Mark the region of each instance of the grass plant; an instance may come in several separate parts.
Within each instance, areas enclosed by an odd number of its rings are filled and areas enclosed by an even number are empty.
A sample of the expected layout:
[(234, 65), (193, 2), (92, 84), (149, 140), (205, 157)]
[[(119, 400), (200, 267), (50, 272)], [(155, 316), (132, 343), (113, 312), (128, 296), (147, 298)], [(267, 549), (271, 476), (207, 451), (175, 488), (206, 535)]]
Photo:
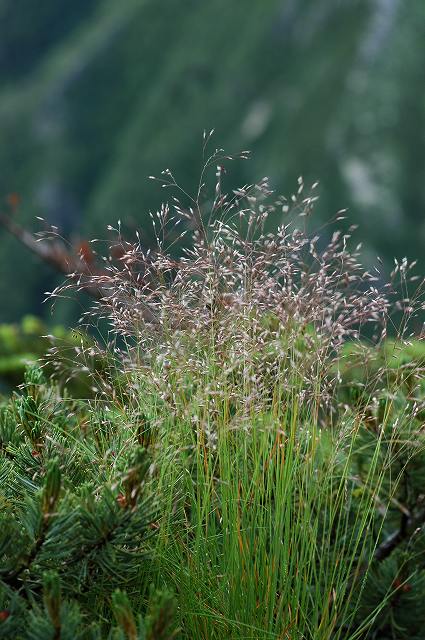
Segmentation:
[[(414, 621), (405, 614), (419, 601), (425, 585), (423, 488), (425, 479), (423, 357), (393, 364), (391, 344), (384, 341), (391, 315), (393, 284), (384, 285), (360, 264), (359, 248), (350, 251), (350, 233), (335, 232), (326, 243), (302, 228), (315, 203), (314, 186), (307, 196), (301, 179), (292, 199), (274, 198), (266, 179), (225, 194), (225, 163), (233, 159), (220, 149), (208, 156), (194, 198), (178, 185), (169, 169), (163, 173), (163, 187), (177, 189), (181, 195), (152, 216), (157, 239), (156, 251), (144, 252), (138, 239), (133, 245), (122, 239), (118, 225), (119, 262), (108, 261), (105, 273), (94, 275), (89, 285), (102, 293), (84, 319), (107, 318), (114, 341), (109, 343), (108, 362), (114, 359), (117, 368), (95, 379), (96, 398), (85, 402), (85, 419), (55, 438), (40, 427), (37, 445), (43, 452), (68, 442), (68, 454), (99, 462), (115, 452), (111, 469), (103, 462), (87, 490), (96, 496), (104, 483), (132, 518), (143, 495), (154, 502), (157, 514), (144, 525), (153, 533), (140, 541), (147, 559), (137, 574), (139, 582), (128, 579), (128, 596), (115, 591), (110, 602), (125, 638), (148, 638), (129, 609), (146, 616), (150, 583), (154, 593), (175, 593), (174, 625), (163, 624), (155, 637), (209, 640), (275, 639), (336, 640), (421, 638), (421, 616)], [(149, 467), (143, 466), (143, 492), (126, 466), (138, 446), (149, 456)], [(369, 335), (368, 354), (375, 354), (375, 363), (360, 372), (363, 335)], [(408, 321), (421, 301), (420, 290), (415, 304), (404, 296), (398, 304)], [(94, 353), (93, 340), (89, 350), (83, 346), (75, 353), (83, 370)], [(404, 260), (393, 273), (407, 285), (411, 266)], [(120, 541), (131, 565), (132, 535), (131, 529)], [(207, 196), (208, 171), (212, 168), (216, 177), (213, 199)], [(20, 412), (21, 439), (35, 438), (33, 431), (25, 432), (26, 414)], [(274, 234), (266, 230), (269, 217), (284, 218)], [(176, 257), (173, 247), (192, 233), (181, 256)], [(405, 345), (409, 339), (406, 322), (396, 344)], [(111, 617), (102, 599), (103, 629)], [(4, 444), (6, 459), (17, 444)], [(53, 295), (67, 295), (70, 282)], [(358, 373), (351, 377), (350, 362)]]

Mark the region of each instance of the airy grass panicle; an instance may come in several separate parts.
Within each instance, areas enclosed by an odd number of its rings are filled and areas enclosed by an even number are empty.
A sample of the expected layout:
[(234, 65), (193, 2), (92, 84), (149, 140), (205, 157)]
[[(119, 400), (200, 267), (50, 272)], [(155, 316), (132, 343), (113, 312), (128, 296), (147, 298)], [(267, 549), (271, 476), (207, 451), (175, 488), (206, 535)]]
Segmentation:
[[(226, 165), (232, 158), (219, 149), (206, 156), (209, 135), (204, 136), (205, 165), (194, 197), (180, 187), (169, 169), (162, 173), (161, 185), (177, 193), (152, 216), (157, 246), (147, 251), (138, 238), (134, 244), (122, 239), (120, 225), (103, 273), (93, 275), (90, 284), (101, 292), (99, 299), (83, 319), (106, 318), (121, 341), (120, 375), (124, 378), (127, 418), (142, 421), (144, 434), (154, 453), (152, 473), (162, 512), (155, 541), (154, 579), (160, 587), (172, 585), (177, 595), (179, 621), (184, 638), (353, 639), (362, 638), (388, 604), (392, 591), (388, 589), (379, 604), (358, 617), (371, 566), (409, 463), (423, 448), (423, 437), (417, 428), (419, 399), (413, 409), (414, 388), (402, 412), (397, 412), (397, 395), (403, 381), (399, 376), (390, 382), (386, 397), (376, 400), (377, 389), (365, 386), (361, 403), (339, 402), (341, 352), (347, 343), (358, 343), (366, 326), (379, 342), (386, 336), (392, 304), (393, 284), (383, 285), (380, 274), (362, 267), (359, 246), (351, 251), (351, 231), (336, 231), (326, 240), (303, 229), (317, 199), (315, 184), (307, 191), (300, 177), (297, 192), (289, 200), (273, 195), (267, 179), (225, 193)], [(374, 398), (379, 405), (379, 424), (373, 431), (367, 426)], [(408, 282), (411, 265), (397, 263), (395, 273)], [(399, 305), (411, 318), (415, 307), (405, 295)], [(213, 195), (207, 193), (209, 171), (215, 172)], [(74, 283), (70, 281), (54, 293), (63, 296)], [(395, 472), (394, 460), (402, 461)]]

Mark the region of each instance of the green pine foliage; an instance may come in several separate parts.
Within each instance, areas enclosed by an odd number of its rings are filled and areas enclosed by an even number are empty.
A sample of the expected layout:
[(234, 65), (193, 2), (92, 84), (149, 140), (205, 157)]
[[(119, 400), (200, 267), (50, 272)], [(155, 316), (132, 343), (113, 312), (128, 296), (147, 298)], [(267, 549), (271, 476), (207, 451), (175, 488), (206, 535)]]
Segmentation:
[[(280, 637), (289, 624), (292, 638), (318, 638), (399, 640), (420, 639), (424, 621), (420, 614), (425, 591), (425, 549), (423, 491), (425, 484), (425, 445), (422, 416), (413, 406), (420, 400), (393, 383), (379, 402), (373, 395), (359, 407), (354, 405), (318, 430), (308, 409), (295, 403), (251, 417), (252, 431), (228, 429), (242, 411), (236, 396), (232, 411), (229, 403), (209, 405), (220, 437), (215, 444), (196, 439), (192, 419), (205, 396), (201, 382), (192, 378), (191, 393), (182, 388), (171, 404), (155, 390), (150, 377), (136, 376), (140, 390), (137, 405), (65, 399), (37, 367), (26, 371), (24, 387), (0, 407), (0, 638), (41, 640), (61, 638), (153, 640)], [(276, 439), (276, 420), (281, 426), (281, 441)], [(169, 363), (167, 377), (172, 380), (176, 372)], [(204, 379), (219, 372), (211, 368)], [(129, 375), (128, 384), (135, 382), (134, 374)], [(301, 419), (305, 429), (296, 429)], [(226, 383), (240, 385), (237, 379)]]
[(0, 637), (5, 638), (51, 639), (60, 638), (169, 639), (173, 637), (170, 615), (172, 604), (169, 592), (149, 594), (148, 588), (151, 569), (152, 526), (158, 516), (156, 501), (147, 481), (151, 462), (148, 451), (139, 445), (130, 427), (115, 415), (113, 420), (104, 412), (92, 412), (79, 402), (59, 398), (56, 387), (47, 385), (39, 369), (33, 367), (27, 372), (24, 390), (2, 406), (0, 416), (0, 520)]

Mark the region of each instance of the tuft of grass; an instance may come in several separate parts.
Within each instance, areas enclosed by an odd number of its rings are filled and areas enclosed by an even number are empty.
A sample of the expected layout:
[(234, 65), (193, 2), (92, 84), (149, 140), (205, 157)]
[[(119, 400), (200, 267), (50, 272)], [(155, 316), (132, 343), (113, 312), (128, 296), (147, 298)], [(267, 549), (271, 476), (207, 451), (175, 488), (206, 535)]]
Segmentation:
[[(163, 172), (161, 185), (179, 192), (152, 217), (157, 243), (155, 250), (144, 251), (139, 239), (133, 244), (123, 240), (118, 226), (119, 261), (110, 261), (103, 275), (93, 275), (90, 285), (103, 294), (83, 319), (106, 318), (117, 341), (112, 347), (119, 374), (98, 383), (98, 402), (113, 403), (133, 426), (138, 441), (149, 448), (153, 460), (150, 479), (161, 513), (154, 527), (152, 579), (158, 589), (172, 588), (177, 597), (177, 616), (182, 638), (208, 640), (261, 638), (325, 640), (366, 638), (375, 628), (387, 628), (390, 609), (394, 627), (394, 604), (417, 570), (403, 559), (384, 575), (378, 601), (369, 596), (383, 559), (397, 553), (397, 545), (410, 544), (423, 524), (420, 484), (411, 481), (424, 457), (423, 404), (420, 363), (410, 367), (407, 379), (402, 365), (393, 368), (385, 339), (393, 307), (405, 312), (397, 344), (403, 344), (422, 292), (420, 285), (416, 304), (404, 294), (401, 302), (391, 302), (395, 283), (380, 285), (380, 276), (363, 268), (358, 248), (349, 250), (351, 230), (333, 233), (328, 241), (308, 234), (303, 225), (315, 205), (315, 184), (306, 195), (302, 178), (290, 200), (272, 195), (267, 179), (225, 193), (225, 163), (233, 159), (219, 149), (207, 156), (208, 134), (204, 138), (205, 165), (194, 197), (178, 184), (170, 170)], [(360, 368), (366, 335), (378, 364), (355, 375), (359, 394), (348, 377), (348, 400), (340, 383), (347, 383), (347, 361)], [(412, 266), (403, 260), (393, 273), (407, 286)], [(208, 171), (216, 173), (212, 198), (207, 194)], [(74, 284), (70, 281), (53, 294), (64, 295)], [(181, 255), (176, 257), (175, 244), (185, 242)], [(268, 231), (269, 220), (275, 219), (276, 232)]]
[[(337, 419), (323, 424), (318, 397), (305, 395), (303, 379), (295, 369), (290, 376), (277, 375), (262, 408), (258, 401), (250, 406), (250, 399), (256, 392), (254, 380), (236, 388), (213, 359), (205, 364), (203, 377), (181, 380), (168, 364), (169, 396), (161, 399), (146, 379), (140, 381), (140, 405), (153, 426), (156, 470), (159, 495), (163, 498), (155, 553), (158, 583), (172, 584), (179, 598), (179, 620), (186, 638), (361, 638), (390, 597), (391, 589), (373, 611), (359, 623), (358, 611), (375, 553), (382, 538), (384, 524), (394, 506), (408, 464), (423, 451), (423, 436), (412, 430), (407, 438), (411, 417), (409, 410), (395, 425), (393, 399), (386, 399), (378, 431), (366, 434), (366, 413), (347, 408)], [(395, 471), (397, 459), (404, 463)]]

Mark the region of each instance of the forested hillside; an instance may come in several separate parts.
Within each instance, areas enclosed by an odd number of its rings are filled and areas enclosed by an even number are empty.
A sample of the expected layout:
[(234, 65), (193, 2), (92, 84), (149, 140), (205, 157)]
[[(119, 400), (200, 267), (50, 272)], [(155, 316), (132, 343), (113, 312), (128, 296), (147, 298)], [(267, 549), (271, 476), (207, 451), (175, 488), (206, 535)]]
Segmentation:
[[(150, 241), (148, 210), (157, 207), (163, 194), (147, 177), (170, 165), (188, 190), (194, 188), (201, 166), (201, 137), (203, 129), (216, 128), (216, 142), (231, 151), (252, 149), (255, 159), (237, 167), (235, 179), (243, 184), (268, 174), (277, 190), (291, 194), (301, 173), (306, 181), (319, 179), (322, 185), (319, 215), (325, 220), (342, 207), (349, 207), (351, 221), (361, 223), (361, 236), (373, 257), (378, 254), (391, 261), (393, 256), (422, 257), (425, 238), (423, 174), (425, 167), (425, 3), (421, 0), (240, 0), (226, 1), (168, 0), (164, 4), (153, 0), (74, 0), (70, 2), (1, 0), (0, 11), (0, 197), (6, 210), (8, 194), (19, 194), (21, 202), (17, 215), (22, 224), (36, 228), (35, 216), (43, 216), (67, 235), (106, 235), (106, 226), (120, 218), (132, 229), (139, 226), (145, 243)], [(0, 297), (0, 321), (10, 321), (28, 312), (41, 313), (42, 292), (52, 287), (57, 276), (38, 263), (0, 229)]]

